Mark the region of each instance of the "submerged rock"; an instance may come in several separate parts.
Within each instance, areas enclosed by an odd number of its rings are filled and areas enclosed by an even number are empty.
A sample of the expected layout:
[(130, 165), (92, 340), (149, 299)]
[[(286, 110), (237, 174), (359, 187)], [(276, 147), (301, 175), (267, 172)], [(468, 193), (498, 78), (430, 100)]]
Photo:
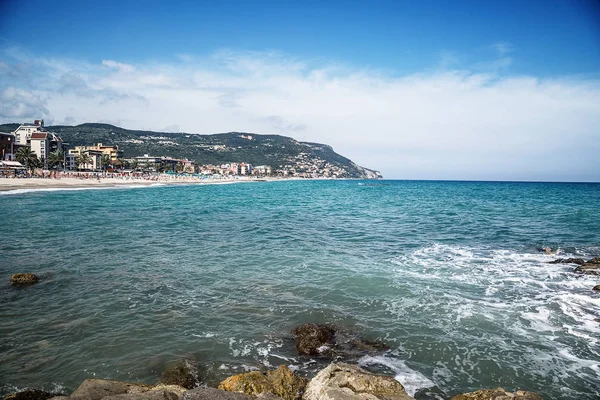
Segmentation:
[(328, 353), (334, 345), (334, 336), (336, 331), (331, 326), (311, 323), (296, 326), (291, 332), (294, 336), (297, 350), (300, 355), (322, 355)]
[(199, 385), (199, 376), (197, 367), (187, 360), (182, 360), (169, 365), (163, 373), (158, 383), (169, 385), (176, 385), (187, 389), (191, 389)]
[(295, 375), (287, 366), (283, 365), (273, 371), (268, 371), (264, 373), (256, 371), (232, 376), (226, 379), (219, 384), (218, 388), (227, 391), (243, 393), (247, 395), (258, 395), (262, 393), (270, 393), (286, 400), (298, 400), (302, 398), (302, 394), (307, 382), (306, 379)]
[(333, 363), (319, 372), (307, 385), (303, 400), (373, 400), (377, 399), (394, 400), (412, 400), (413, 398), (408, 395), (402, 385), (391, 376), (376, 375), (365, 370), (357, 366), (344, 363)]
[(3, 400), (46, 400), (55, 397), (60, 396), (60, 394), (47, 392), (42, 390), (36, 389), (27, 389), (16, 393), (12, 393), (7, 395), (3, 397)]
[(578, 258), (568, 258), (566, 259), (560, 258), (553, 261), (547, 262), (550, 264), (562, 264), (566, 263), (567, 264), (574, 264), (581, 265), (585, 264), (585, 260)]
[(39, 281), (39, 277), (31, 273), (16, 273), (18, 274), (13, 274), (10, 280), (10, 284), (13, 285), (24, 285), (31, 284), (35, 283)]
[(488, 389), (478, 390), (474, 392), (466, 393), (455, 396), (450, 400), (543, 400), (540, 396), (533, 392), (518, 390), (514, 392), (509, 392), (502, 388), (495, 389)]
[(318, 356), (332, 359), (336, 357), (340, 357), (346, 359), (358, 358), (364, 355), (386, 351), (390, 348), (382, 342), (365, 339), (334, 328), (329, 325), (325, 325), (311, 323), (298, 326), (291, 331), (294, 336), (297, 351), (301, 355), (305, 355)]

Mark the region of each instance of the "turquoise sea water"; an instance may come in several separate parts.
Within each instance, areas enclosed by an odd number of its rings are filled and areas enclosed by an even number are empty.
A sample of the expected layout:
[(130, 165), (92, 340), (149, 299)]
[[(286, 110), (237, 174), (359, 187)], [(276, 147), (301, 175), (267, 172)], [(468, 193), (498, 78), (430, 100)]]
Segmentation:
[[(590, 257), (600, 255), (600, 184), (379, 181), (297, 181), (93, 190), (1, 193), (0, 290), (0, 393), (29, 386), (70, 392), (86, 377), (154, 383), (167, 362), (188, 356), (202, 364), (213, 381), (248, 369), (292, 365), (304, 374), (312, 374), (324, 362), (296, 356), (289, 331), (300, 322), (330, 322), (356, 334), (385, 341), (392, 348), (386, 354), (360, 358), (361, 365), (394, 374), (418, 399), (438, 399), (484, 387), (522, 388), (538, 392), (546, 399), (598, 399), (600, 390), (600, 293), (590, 291), (600, 278), (574, 274), (572, 265), (546, 263), (557, 257), (537, 252), (538, 247), (558, 248), (558, 257)], [(14, 272), (35, 272), (43, 281), (27, 288), (11, 288), (7, 282)]]

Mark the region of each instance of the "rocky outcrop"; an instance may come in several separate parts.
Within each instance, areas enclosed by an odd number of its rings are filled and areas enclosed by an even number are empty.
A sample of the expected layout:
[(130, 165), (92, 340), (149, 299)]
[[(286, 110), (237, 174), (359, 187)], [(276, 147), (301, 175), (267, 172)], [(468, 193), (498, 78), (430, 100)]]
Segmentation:
[(553, 261), (547, 262), (550, 264), (574, 264), (581, 265), (585, 264), (585, 260), (584, 260), (580, 258), (568, 258), (566, 259), (560, 258)]
[(574, 272), (591, 275), (600, 275), (600, 258), (599, 257), (595, 258), (594, 258), (575, 268)]
[(10, 284), (13, 285), (27, 285), (35, 283), (39, 281), (39, 277), (31, 273), (16, 273), (18, 274), (13, 274), (10, 280)]
[(392, 377), (373, 374), (357, 366), (344, 363), (333, 363), (319, 372), (308, 384), (302, 400), (374, 400), (378, 399), (383, 400), (411, 400), (412, 398), (406, 392), (401, 384)]
[(187, 389), (191, 389), (199, 385), (199, 376), (197, 367), (188, 360), (182, 360), (169, 365), (163, 373), (158, 383), (169, 385), (176, 385)]
[(266, 393), (261, 394), (256, 397), (251, 396), (240, 393), (205, 387), (188, 390), (181, 398), (181, 400), (280, 400), (279, 397)]
[(509, 392), (502, 388), (495, 389), (488, 389), (478, 390), (474, 392), (466, 393), (455, 396), (450, 400), (543, 400), (540, 396), (533, 392), (518, 390), (514, 392)]
[(226, 379), (219, 384), (218, 388), (227, 391), (243, 393), (247, 395), (258, 395), (262, 393), (270, 393), (286, 400), (298, 400), (302, 398), (302, 394), (306, 384), (306, 380), (296, 375), (286, 366), (283, 365), (275, 370), (264, 373), (257, 371), (232, 376)]
[(3, 397), (3, 400), (46, 400), (54, 397), (61, 396), (58, 394), (45, 391), (37, 389), (27, 389), (16, 393), (12, 393), (7, 395)]
[(175, 385), (167, 385), (163, 384), (153, 385), (107, 380), (87, 379), (71, 394), (70, 399), (93, 400), (98, 400), (102, 399), (107, 400), (135, 400), (139, 399), (156, 400), (178, 400), (181, 395), (187, 390), (183, 387)]
[(339, 357), (347, 359), (357, 358), (363, 355), (386, 351), (390, 348), (381, 342), (364, 339), (327, 325), (308, 323), (294, 328), (291, 332), (294, 337), (297, 351), (301, 355), (319, 356), (326, 358), (332, 358)]

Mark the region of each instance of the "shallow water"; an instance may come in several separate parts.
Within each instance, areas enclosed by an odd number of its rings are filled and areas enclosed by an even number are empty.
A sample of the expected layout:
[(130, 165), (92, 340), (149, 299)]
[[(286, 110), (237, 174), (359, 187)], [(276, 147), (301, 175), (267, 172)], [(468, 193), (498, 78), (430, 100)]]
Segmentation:
[(448, 398), (453, 394), (485, 387), (521, 388), (536, 391), (546, 399), (594, 399), (600, 397), (600, 294), (590, 291), (600, 278), (574, 274), (572, 265), (546, 263), (557, 257), (538, 253), (537, 247), (559, 248), (558, 257), (592, 257), (600, 254), (600, 184), (380, 181), (298, 181), (140, 188), (0, 194), (0, 208), (3, 212), (0, 251), (0, 275), (6, 283), (12, 273), (28, 271), (41, 275), (43, 281), (26, 289), (0, 285), (0, 392), (31, 386), (71, 392), (85, 377), (155, 382), (167, 362), (186, 356), (202, 362), (214, 380), (244, 370), (288, 364), (309, 375), (325, 364), (321, 361), (296, 356), (289, 330), (303, 322), (327, 322), (372, 339), (380, 338), (392, 347), (385, 355), (361, 358), (361, 365), (393, 374), (419, 399)]

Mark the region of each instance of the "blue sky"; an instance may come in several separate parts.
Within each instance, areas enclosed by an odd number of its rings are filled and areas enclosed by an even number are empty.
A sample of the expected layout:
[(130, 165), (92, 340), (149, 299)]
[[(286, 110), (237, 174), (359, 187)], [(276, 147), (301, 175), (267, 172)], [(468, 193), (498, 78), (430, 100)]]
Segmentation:
[(381, 170), (387, 178), (419, 179), (600, 180), (600, 160), (578, 165), (564, 160), (597, 157), (600, 146), (600, 6), (598, 1), (257, 1), (53, 1), (7, 0), (0, 2), (0, 122), (24, 121), (40, 117), (54, 123), (108, 122), (130, 128), (207, 133), (235, 130), (285, 134), (298, 139), (325, 142), (360, 164)]

